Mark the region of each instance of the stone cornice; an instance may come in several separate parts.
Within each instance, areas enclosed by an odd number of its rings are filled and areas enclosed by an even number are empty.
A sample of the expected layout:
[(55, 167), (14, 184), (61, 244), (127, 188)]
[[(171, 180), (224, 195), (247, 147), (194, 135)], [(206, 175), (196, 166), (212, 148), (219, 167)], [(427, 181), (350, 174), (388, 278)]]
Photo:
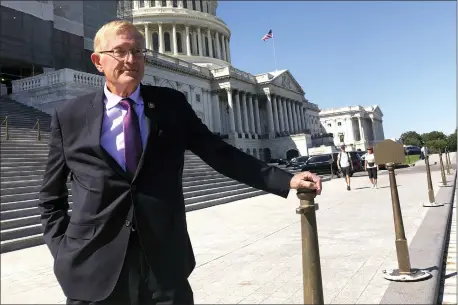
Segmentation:
[(178, 24), (181, 22), (184, 26), (188, 22), (192, 22), (194, 21), (198, 24), (194, 25), (206, 28), (211, 28), (226, 35), (230, 40), (231, 32), (226, 23), (219, 18), (210, 14), (195, 11), (187, 9), (175, 8), (157, 8), (151, 7), (149, 8), (142, 8), (133, 11), (133, 18), (134, 24), (155, 23), (161, 22), (165, 19), (170, 19), (170, 24), (173, 21)]
[(178, 72), (187, 75), (195, 76), (197, 77), (209, 80), (213, 79), (211, 75), (206, 75), (198, 71), (193, 70), (174, 63), (163, 60), (153, 57), (147, 56), (145, 60), (146, 64), (149, 64), (153, 66), (164, 68), (170, 71)]

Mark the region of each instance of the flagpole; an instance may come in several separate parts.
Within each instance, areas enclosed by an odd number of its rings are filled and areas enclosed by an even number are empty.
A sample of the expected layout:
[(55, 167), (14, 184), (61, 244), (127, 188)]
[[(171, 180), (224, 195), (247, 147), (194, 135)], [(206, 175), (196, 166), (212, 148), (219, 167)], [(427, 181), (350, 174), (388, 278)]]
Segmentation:
[(277, 69), (276, 53), (275, 50), (275, 45), (274, 41), (275, 39), (273, 35), (272, 36), (273, 46), (273, 50), (275, 65), (275, 72), (279, 71)]

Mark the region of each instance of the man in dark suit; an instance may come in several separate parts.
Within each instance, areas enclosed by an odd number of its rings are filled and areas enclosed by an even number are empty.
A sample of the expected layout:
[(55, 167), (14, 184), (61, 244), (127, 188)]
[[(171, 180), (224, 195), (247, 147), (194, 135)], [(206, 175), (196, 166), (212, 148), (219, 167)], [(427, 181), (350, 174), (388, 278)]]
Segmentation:
[[(52, 115), (49, 157), (40, 193), (40, 208), (45, 240), (54, 258), (54, 272), (67, 298), (67, 304), (193, 304), (193, 294), (187, 279), (196, 264), (187, 230), (182, 184), (182, 174), (185, 150), (189, 149), (220, 173), (254, 187), (286, 198), (290, 189), (309, 188), (321, 193), (321, 180), (316, 176), (306, 172), (295, 175), (268, 165), (242, 152), (213, 135), (196, 115), (182, 93), (168, 88), (140, 85), (144, 72), (144, 38), (132, 24), (124, 21), (114, 21), (101, 28), (94, 39), (94, 51), (91, 58), (97, 69), (105, 74), (106, 82), (103, 90), (69, 101)], [(72, 184), (72, 212), (70, 218), (66, 181), (69, 176)]]

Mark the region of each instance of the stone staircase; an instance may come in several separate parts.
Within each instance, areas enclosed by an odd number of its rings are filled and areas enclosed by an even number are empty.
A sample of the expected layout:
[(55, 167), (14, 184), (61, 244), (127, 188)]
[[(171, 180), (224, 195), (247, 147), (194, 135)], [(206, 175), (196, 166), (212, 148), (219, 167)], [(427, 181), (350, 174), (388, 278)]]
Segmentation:
[[(51, 116), (32, 108), (4, 98), (0, 102), (0, 118), (2, 122), (7, 114), (8, 117), (10, 139), (5, 141), (5, 128), (2, 124), (0, 145), (1, 161), (1, 191), (0, 195), (1, 225), (1, 253), (12, 251), (43, 244), (38, 204), (38, 191), (40, 187), (47, 158), (50, 120)], [(183, 176), (183, 188), (187, 212), (199, 209), (265, 194), (265, 192), (255, 189), (226, 177), (215, 171), (198, 157), (190, 152), (186, 152)], [(32, 130), (38, 117), (40, 119), (41, 141), (37, 141), (37, 130)], [(72, 201), (70, 183), (68, 183), (69, 192), (70, 214)]]

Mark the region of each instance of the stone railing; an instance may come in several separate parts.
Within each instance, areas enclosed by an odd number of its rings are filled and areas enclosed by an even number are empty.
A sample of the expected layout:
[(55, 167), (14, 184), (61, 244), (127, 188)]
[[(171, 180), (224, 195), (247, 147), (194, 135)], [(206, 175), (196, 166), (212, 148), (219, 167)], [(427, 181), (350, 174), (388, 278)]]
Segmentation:
[(18, 80), (12, 81), (12, 89), (14, 93), (40, 88), (46, 87), (57, 84), (66, 83), (71, 83), (85, 85), (93, 87), (102, 87), (104, 83), (105, 79), (103, 76), (96, 75), (88, 73), (77, 71), (71, 69), (65, 68), (57, 71), (45, 73), (39, 75)]
[(156, 63), (160, 64), (171, 65), (172, 68), (176, 68), (186, 70), (190, 72), (198, 73), (206, 77), (211, 78), (211, 74), (209, 69), (195, 65), (186, 61), (181, 60), (177, 58), (160, 53), (152, 50), (148, 50), (146, 57), (147, 63), (154, 65)]
[(212, 75), (216, 78), (226, 76), (233, 76), (240, 79), (245, 80), (249, 82), (256, 83), (256, 78), (252, 75), (250, 74), (230, 66), (227, 66), (227, 67), (211, 70), (210, 71)]

